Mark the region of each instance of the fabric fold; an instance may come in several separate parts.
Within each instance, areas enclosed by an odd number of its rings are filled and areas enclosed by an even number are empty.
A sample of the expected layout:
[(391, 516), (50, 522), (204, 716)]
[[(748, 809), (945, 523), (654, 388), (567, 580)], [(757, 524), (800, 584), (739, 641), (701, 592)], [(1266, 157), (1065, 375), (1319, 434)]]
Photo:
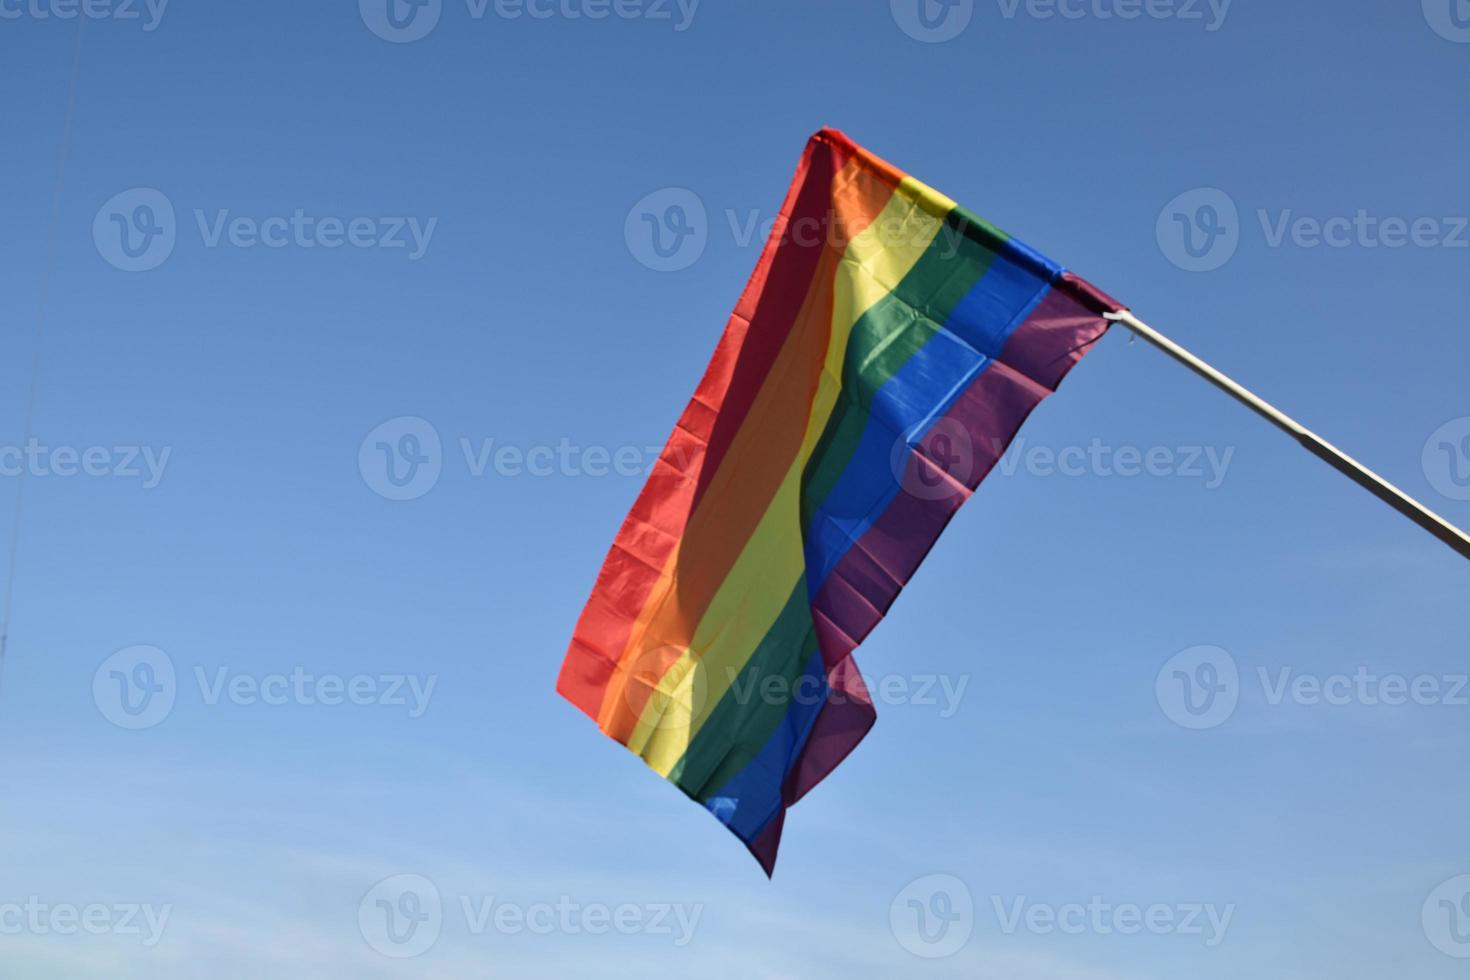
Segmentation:
[(771, 874), (788, 808), (829, 775), (871, 730), (877, 711), (852, 654), (883, 617), (961, 505), (1000, 459), (1025, 420), (1108, 328), (1102, 314), (1122, 309), (1112, 298), (829, 128), (812, 136), (762, 255), (696, 391), (603, 565), (564, 661), (557, 690), (722, 822)]

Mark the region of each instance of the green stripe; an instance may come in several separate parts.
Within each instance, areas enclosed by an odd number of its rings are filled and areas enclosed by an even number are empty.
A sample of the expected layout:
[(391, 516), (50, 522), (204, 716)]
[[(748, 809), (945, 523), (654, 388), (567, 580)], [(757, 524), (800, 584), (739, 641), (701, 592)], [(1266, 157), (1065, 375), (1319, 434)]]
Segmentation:
[[(845, 352), (842, 393), (803, 474), (802, 528), (807, 526), (811, 508), (824, 499), (849, 461), (866, 427), (873, 396), (939, 329), (955, 307), (987, 271), (1005, 237), (958, 208), (947, 217), (938, 234), (899, 285), (857, 321)], [(668, 777), (696, 800), (719, 790), (761, 751), (788, 713), (791, 693), (817, 649), (806, 582), (804, 575), (770, 630), (755, 649)], [(765, 684), (784, 697), (767, 697), (761, 693)]]
[(809, 528), (813, 512), (828, 496), (849, 463), (869, 421), (872, 403), (878, 391), (938, 332), (956, 306), (986, 273), (1001, 243), (989, 226), (976, 227), (974, 217), (955, 209), (946, 218), (943, 229), (900, 284), (861, 317), (851, 333), (843, 365), (843, 386), (833, 413), (803, 471), (802, 529)]
[(735, 678), (668, 777), (687, 794), (703, 801), (706, 794), (715, 793), (760, 753), (785, 716), (798, 681), (817, 649), (806, 579), (802, 576), (774, 623)]

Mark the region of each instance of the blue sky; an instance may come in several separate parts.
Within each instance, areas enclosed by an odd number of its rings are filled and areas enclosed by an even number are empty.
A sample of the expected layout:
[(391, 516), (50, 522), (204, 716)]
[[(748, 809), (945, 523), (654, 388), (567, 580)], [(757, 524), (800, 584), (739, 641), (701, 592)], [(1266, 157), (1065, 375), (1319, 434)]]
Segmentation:
[[(51, 215), (78, 21), (67, 0), (0, 0), (0, 77), (5, 89), (0, 286), (0, 514), (25, 490), (0, 717), (0, 949), (6, 977), (37, 978), (819, 977), (1149, 978), (1459, 976), (1470, 945), (1463, 749), (1470, 725), (1465, 626), (1470, 566), (1208, 386), (1115, 330), (1079, 367), (952, 526), (857, 662), (890, 692), (870, 739), (791, 815), (772, 883), (722, 828), (554, 695), (554, 675), (599, 563), (739, 295), (808, 133), (831, 124), (1129, 303), (1146, 319), (1298, 416), (1460, 525), (1470, 527), (1470, 331), (1464, 330), (1470, 9), (1462, 0), (1374, 4), (1100, 0), (912, 2), (503, 3), (298, 4), (88, 3), (59, 208)], [(644, 234), (677, 203), (695, 232), (664, 260)], [(24, 424), (39, 298), (50, 269), (30, 446)]]

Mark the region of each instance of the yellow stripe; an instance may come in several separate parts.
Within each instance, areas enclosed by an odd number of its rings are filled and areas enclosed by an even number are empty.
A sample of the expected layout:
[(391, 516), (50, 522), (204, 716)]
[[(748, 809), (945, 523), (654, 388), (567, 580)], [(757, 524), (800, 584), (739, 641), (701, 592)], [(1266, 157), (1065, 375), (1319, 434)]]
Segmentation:
[[(670, 672), (687, 649), (698, 621), (691, 622), (693, 609), (688, 617), (677, 616), (685, 603), (677, 588), (679, 567), (700, 518), (716, 511), (706, 507), (703, 514), (690, 514), (681, 538), (671, 550), (655, 584), (641, 606), (604, 693), (598, 716), (599, 727), (636, 752), (648, 735), (637, 733), (638, 718), (651, 709), (654, 718), (662, 714), (681, 675)], [(728, 447), (714, 479), (703, 496), (714, 501), (736, 480), (734, 474), (752, 445), (763, 442), (752, 421), (762, 417), (764, 407), (774, 401), (790, 402), (772, 387), (789, 376), (791, 366), (805, 367), (813, 338), (800, 335), (814, 300), (827, 309), (831, 297), (820, 294), (817, 283), (830, 283), (836, 274), (834, 257), (823, 247), (816, 273), (807, 286), (800, 310), (743, 423)], [(829, 196), (829, 218), (835, 220), (843, 197), (854, 190), (873, 186), (885, 205), (894, 193), (857, 158), (849, 160), (834, 178)], [(650, 642), (649, 633), (655, 622), (678, 618), (676, 642)], [(645, 690), (638, 717), (626, 717), (632, 706), (628, 688), (635, 684)], [(739, 550), (723, 561), (733, 564)], [(787, 407), (782, 414), (788, 418), (793, 410)], [(794, 410), (808, 410), (804, 403)]]
[(659, 695), (650, 699), (627, 746), (666, 777), (729, 688), (730, 683), (773, 624), (804, 571), (799, 499), (802, 472), (834, 409), (841, 388), (842, 368), (851, 332), (862, 316), (900, 283), (937, 236), (953, 202), (908, 177), (875, 221), (851, 242), (838, 266), (834, 283), (833, 323), (823, 369), (801, 447), (764, 515), (700, 622), (691, 645), (659, 684)]
[(906, 176), (899, 185), (898, 193), (909, 197), (919, 206), (936, 219), (941, 221), (958, 206), (954, 200), (926, 184), (911, 177)]

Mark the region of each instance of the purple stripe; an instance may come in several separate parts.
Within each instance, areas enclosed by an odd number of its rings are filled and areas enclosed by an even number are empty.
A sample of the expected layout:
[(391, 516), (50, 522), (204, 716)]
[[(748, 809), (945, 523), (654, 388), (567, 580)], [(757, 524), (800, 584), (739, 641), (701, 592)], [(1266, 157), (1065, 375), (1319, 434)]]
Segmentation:
[[(746, 845), (769, 876), (773, 872), (786, 810), (823, 779), (861, 742), (876, 720), (876, 711), (851, 653), (880, 620), (958, 508), (993, 467), (1032, 410), (1047, 396), (1108, 327), (1098, 313), (1120, 307), (1081, 279), (1063, 273), (1029, 317), (1011, 335), (999, 358), (982, 371), (911, 453), (904, 470), (903, 488), (859, 541), (838, 562), (812, 604), (812, 616), (829, 691), (800, 751), (787, 770), (779, 806), (768, 823)], [(972, 448), (959, 456), (962, 467), (948, 468), (955, 460), (954, 448), (936, 443), (939, 437), (960, 440)]]
[[(860, 685), (850, 654), (882, 618), (960, 506), (996, 464), (1032, 410), (1059, 385), (1062, 379), (1108, 328), (1098, 313), (1118, 306), (1081, 279), (1066, 275), (1010, 338), (1000, 357), (983, 371), (911, 453), (902, 478), (904, 488), (858, 542), (840, 560), (812, 603), (821, 651), (831, 674), (851, 673)], [(872, 705), (865, 697), (830, 698), (787, 782), (788, 806), (823, 779), (863, 738), (875, 718)]]
[(840, 564), (814, 603), (814, 610), (831, 623), (831, 633), (854, 646), (876, 625), (957, 510), (999, 460), (1030, 413), (1048, 395), (1106, 329), (1106, 323), (1064, 291), (1053, 291), (1010, 339), (1000, 359), (986, 369), (911, 454), (902, 479), (904, 489)]

